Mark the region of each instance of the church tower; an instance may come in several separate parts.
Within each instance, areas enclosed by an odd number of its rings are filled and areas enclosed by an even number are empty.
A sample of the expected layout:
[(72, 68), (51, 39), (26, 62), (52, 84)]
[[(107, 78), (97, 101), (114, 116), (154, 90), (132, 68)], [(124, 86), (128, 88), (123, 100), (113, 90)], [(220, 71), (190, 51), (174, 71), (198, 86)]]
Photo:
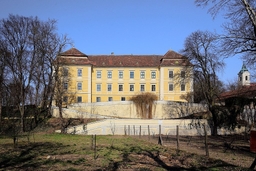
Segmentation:
[(239, 85), (245, 86), (246, 85), (250, 85), (250, 73), (246, 67), (245, 63), (243, 62), (242, 68), (241, 69), (238, 74), (238, 79)]

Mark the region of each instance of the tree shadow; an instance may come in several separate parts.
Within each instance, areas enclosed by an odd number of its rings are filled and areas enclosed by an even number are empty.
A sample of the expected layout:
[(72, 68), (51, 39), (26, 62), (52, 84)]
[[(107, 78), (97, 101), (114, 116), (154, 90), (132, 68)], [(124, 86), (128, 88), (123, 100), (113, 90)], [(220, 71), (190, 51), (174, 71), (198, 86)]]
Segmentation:
[(19, 169), (32, 168), (36, 168), (41, 165), (43, 161), (37, 160), (33, 160), (36, 158), (41, 156), (45, 154), (52, 154), (52, 153), (60, 148), (66, 148), (60, 144), (62, 143), (54, 143), (46, 142), (44, 143), (32, 143), (15, 148), (9, 153), (1, 154), (0, 159), (0, 168), (2, 169), (6, 168), (8, 170), (11, 168)]

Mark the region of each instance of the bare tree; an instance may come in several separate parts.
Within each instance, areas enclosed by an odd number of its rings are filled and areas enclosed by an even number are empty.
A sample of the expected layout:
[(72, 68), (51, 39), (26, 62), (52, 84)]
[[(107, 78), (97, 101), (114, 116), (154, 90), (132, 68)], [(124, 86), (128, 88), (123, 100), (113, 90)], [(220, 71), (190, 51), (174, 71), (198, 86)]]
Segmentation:
[(2, 110), (3, 94), (5, 78), (7, 73), (7, 68), (6, 59), (9, 55), (7, 51), (6, 52), (6, 47), (4, 42), (5, 41), (1, 40), (1, 36), (0, 39), (0, 124), (2, 120)]
[(221, 12), (224, 13), (224, 17), (230, 20), (222, 26), (224, 27), (225, 35), (221, 36), (222, 42), (222, 51), (226, 56), (242, 53), (244, 58), (249, 64), (253, 64), (256, 60), (256, 10), (255, 12), (256, 6), (256, 1), (252, 0), (231, 0), (233, 1), (227, 0), (195, 0), (196, 6), (206, 6), (209, 4), (210, 8), (209, 10), (210, 14), (214, 17)]
[(217, 41), (216, 43), (217, 38), (215, 35), (209, 32), (196, 31), (191, 34), (185, 41), (185, 45), (183, 52), (184, 56), (188, 57), (191, 62), (194, 66), (194, 79), (195, 83), (200, 89), (201, 94), (203, 95), (203, 99), (208, 106), (209, 110), (212, 114), (213, 126), (213, 134), (216, 135), (217, 133), (218, 120), (217, 119), (218, 114), (215, 111), (215, 101), (220, 93), (220, 82), (216, 72), (224, 67), (224, 64), (220, 56), (218, 56)]
[(71, 78), (71, 74), (68, 67), (66, 66), (65, 65), (65, 59), (61, 58), (59, 55), (54, 63), (54, 75), (53, 73), (54, 79), (54, 91), (53, 100), (55, 101), (55, 105), (58, 107), (59, 111), (59, 115), (61, 127), (61, 132), (64, 133), (65, 133), (65, 129), (71, 124), (73, 120), (71, 118), (67, 119), (64, 119), (63, 114), (63, 107), (67, 107), (70, 104), (75, 102), (76, 93), (73, 91), (71, 86), (72, 82)]
[(20, 120), (22, 131), (25, 131), (24, 123), (25, 109), (25, 105), (32, 104), (43, 108), (39, 113), (46, 110), (51, 106), (52, 92), (54, 87), (53, 84), (52, 72), (53, 74), (52, 65), (56, 58), (57, 54), (59, 54), (67, 43), (67, 39), (59, 37), (56, 33), (56, 21), (52, 20), (49, 20), (45, 22), (41, 21), (36, 17), (26, 17), (14, 15), (10, 15), (7, 19), (2, 19), (0, 22), (0, 40), (4, 42), (5, 48), (2, 48), (5, 53), (0, 53), (5, 56), (8, 54), (8, 58), (4, 58), (7, 66), (8, 72), (7, 76), (6, 85), (11, 84), (16, 85), (16, 98), (15, 105), (19, 110), (20, 116)]
[(143, 93), (136, 95), (132, 96), (130, 99), (135, 105), (136, 107), (137, 115), (144, 119), (152, 119), (155, 109), (155, 101), (157, 100), (157, 96), (155, 94), (148, 92), (144, 93)]
[(71, 84), (71, 76), (69, 71), (68, 68), (62, 65), (61, 64), (59, 59), (57, 59), (55, 67), (54, 79), (55, 85), (54, 83), (55, 88), (54, 93), (54, 98), (57, 108), (58, 106), (59, 112), (59, 117), (62, 118), (63, 118), (63, 113), (62, 108), (65, 107), (70, 104), (75, 102), (75, 93), (72, 93), (70, 86)]

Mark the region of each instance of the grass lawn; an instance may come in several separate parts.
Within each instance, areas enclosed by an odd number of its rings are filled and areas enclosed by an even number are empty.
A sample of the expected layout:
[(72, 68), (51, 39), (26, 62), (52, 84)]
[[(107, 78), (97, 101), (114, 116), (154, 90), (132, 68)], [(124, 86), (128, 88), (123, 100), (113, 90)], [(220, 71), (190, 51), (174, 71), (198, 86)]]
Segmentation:
[(15, 148), (13, 145), (13, 141), (11, 138), (0, 136), (0, 170), (121, 170), (136, 170), (145, 171), (154, 170), (158, 171), (167, 170), (210, 170), (214, 171), (225, 170), (247, 170), (247, 169), (234, 166), (219, 160), (215, 160), (187, 152), (178, 152), (170, 147), (162, 146), (137, 138), (125, 136), (114, 136), (110, 135), (106, 136), (96, 136), (96, 146), (92, 146), (95, 144), (91, 135), (84, 136), (80, 135), (60, 134), (53, 133), (49, 134), (41, 133), (37, 133), (30, 136), (29, 143), (26, 136), (19, 138), (18, 143)]

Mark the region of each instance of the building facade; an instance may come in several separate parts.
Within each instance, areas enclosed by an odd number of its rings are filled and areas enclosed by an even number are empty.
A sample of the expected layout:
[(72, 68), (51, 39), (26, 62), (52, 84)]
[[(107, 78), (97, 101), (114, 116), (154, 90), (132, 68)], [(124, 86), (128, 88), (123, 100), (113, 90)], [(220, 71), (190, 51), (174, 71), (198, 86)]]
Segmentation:
[(115, 54), (107, 55), (91, 55), (89, 56), (81, 52), (75, 48), (72, 48), (58, 55), (58, 59), (63, 67), (69, 72), (70, 76), (69, 82), (63, 84), (69, 92), (75, 93), (77, 103), (117, 101), (127, 101), (134, 95), (144, 92), (150, 92), (156, 94), (159, 100), (172, 101), (187, 101), (181, 96), (193, 92), (193, 67), (187, 58), (173, 51), (169, 51), (164, 55), (113, 55)]

